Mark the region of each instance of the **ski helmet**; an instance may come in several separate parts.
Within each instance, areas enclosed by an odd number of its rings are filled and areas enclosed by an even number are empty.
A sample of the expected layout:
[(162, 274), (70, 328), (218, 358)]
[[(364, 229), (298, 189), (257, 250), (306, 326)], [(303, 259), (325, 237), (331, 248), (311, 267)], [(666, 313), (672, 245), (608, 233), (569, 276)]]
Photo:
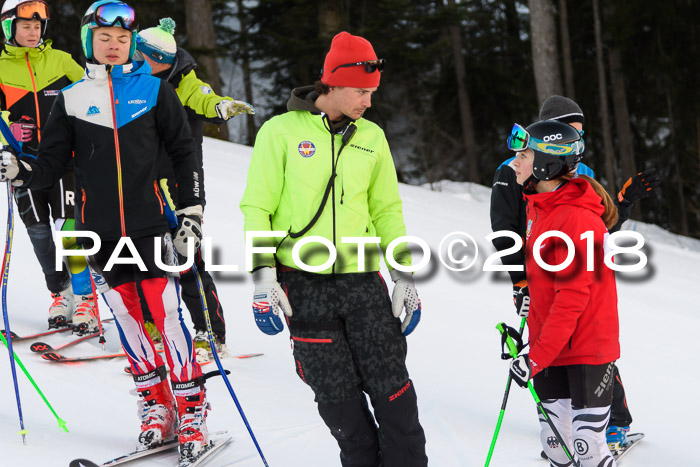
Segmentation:
[(81, 40), (84, 53), (88, 61), (93, 60), (93, 29), (100, 27), (120, 27), (132, 33), (130, 49), (128, 59), (132, 59), (136, 48), (138, 25), (138, 19), (133, 8), (124, 2), (113, 0), (99, 0), (92, 4), (85, 13), (81, 22)]
[(41, 0), (6, 0), (3, 5), (0, 15), (3, 33), (7, 42), (11, 43), (16, 32), (16, 28), (15, 19), (38, 19), (42, 25), (42, 38), (46, 31), (47, 21), (49, 18), (49, 10), (47, 4)]
[(552, 120), (547, 120), (534, 123), (525, 128), (515, 123), (508, 141), (508, 148), (515, 151), (523, 151), (528, 148), (534, 151), (533, 172), (523, 186), (528, 190), (532, 190), (539, 181), (556, 179), (576, 169), (581, 160), (585, 147), (581, 134), (571, 125)]

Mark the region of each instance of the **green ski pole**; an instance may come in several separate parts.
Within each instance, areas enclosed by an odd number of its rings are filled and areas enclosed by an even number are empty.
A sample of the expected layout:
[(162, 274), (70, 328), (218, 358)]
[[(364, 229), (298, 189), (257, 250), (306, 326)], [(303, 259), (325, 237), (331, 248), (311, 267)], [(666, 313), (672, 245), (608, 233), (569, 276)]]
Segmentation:
[[(512, 381), (512, 376), (509, 372), (505, 391), (496, 427), (492, 440), (485, 464), (485, 467), (488, 467), (494, 450), (504, 416), (511, 385)], [(526, 317), (523, 317), (520, 325), (519, 332), (522, 336), (527, 319)], [(502, 323), (498, 325), (499, 327)], [(501, 331), (502, 333), (505, 331)]]
[[(566, 445), (562, 437), (552, 421), (546, 412), (533, 386), (531, 381), (527, 381), (527, 386), (540, 412), (550, 427), (568, 458), (577, 467), (582, 467), (578, 459), (574, 459), (570, 451)], [(502, 335), (505, 336), (505, 341), (511, 357), (516, 358), (518, 357), (518, 351), (517, 347), (510, 336), (506, 331), (506, 327), (505, 323), (499, 323), (496, 327)]]
[[(13, 357), (15, 361), (36, 390), (56, 419), (59, 427), (65, 431), (68, 432), (67, 426), (65, 421), (58, 416), (54, 409), (49, 402), (32, 377), (15, 352), (13, 350)], [(5, 337), (4, 333), (0, 333), (0, 337), (4, 345), (8, 348), (8, 343)]]

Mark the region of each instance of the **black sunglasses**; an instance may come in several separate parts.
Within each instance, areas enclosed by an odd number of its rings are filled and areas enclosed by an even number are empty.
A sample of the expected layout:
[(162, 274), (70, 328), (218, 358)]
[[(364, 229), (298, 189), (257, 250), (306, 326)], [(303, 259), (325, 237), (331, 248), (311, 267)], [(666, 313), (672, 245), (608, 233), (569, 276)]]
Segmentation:
[(377, 60), (370, 60), (339, 65), (334, 68), (330, 73), (334, 73), (338, 68), (347, 67), (351, 67), (364, 65), (366, 73), (372, 73), (376, 71), (382, 72), (384, 67), (385, 61), (384, 59), (379, 59)]

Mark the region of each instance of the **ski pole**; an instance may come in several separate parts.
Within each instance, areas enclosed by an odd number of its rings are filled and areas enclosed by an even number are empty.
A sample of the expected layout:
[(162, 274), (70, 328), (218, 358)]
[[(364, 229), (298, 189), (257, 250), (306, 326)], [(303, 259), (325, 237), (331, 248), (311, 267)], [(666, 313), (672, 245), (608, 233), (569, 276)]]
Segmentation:
[(26, 444), (26, 435), (28, 431), (25, 429), (18, 385), (16, 368), (13, 356), (15, 355), (12, 346), (6, 298), (7, 292), (7, 286), (9, 274), (10, 260), (13, 236), (14, 225), (13, 220), (13, 188), (9, 179), (7, 182), (8, 216), (7, 223), (6, 242), (2, 268), (2, 304), (4, 325), (9, 341), (3, 336), (3, 342), (7, 344), (16, 400), (20, 425), (20, 433), (22, 437), (23, 444)]
[[(485, 464), (485, 467), (489, 466), (490, 462), (500, 430), (506, 407), (512, 381), (512, 376), (509, 372), (505, 391), (497, 423), (487, 457)], [(527, 319), (526, 317), (523, 317), (520, 325), (519, 332), (522, 336)], [(498, 325), (499, 327), (502, 323)], [(502, 333), (505, 331), (501, 331)]]
[[(67, 432), (69, 431), (64, 420), (60, 418), (39, 387), (15, 352), (13, 350), (13, 355), (14, 359), (27, 378), (33, 386), (39, 395), (45, 403), (56, 419), (59, 427), (60, 428)], [(10, 344), (8, 342), (11, 338), (8, 333), (8, 339), (6, 339), (4, 333), (0, 333), (0, 338), (5, 346), (9, 348)]]
[(216, 349), (207, 305), (206, 298), (200, 275), (196, 266), (195, 262), (192, 263), (192, 270), (199, 290), (200, 298), (206, 323), (209, 343), (216, 363), (219, 371), (238, 410), (246, 427), (265, 466), (268, 467), (268, 464), (239, 402), (228, 378), (227, 374), (222, 365)]
[[(577, 467), (582, 467), (578, 459), (574, 459), (570, 451), (566, 445), (561, 435), (550, 418), (547, 414), (533, 386), (531, 381), (527, 381), (527, 386), (535, 401), (536, 405), (556, 437), (569, 460)], [(518, 354), (518, 350), (510, 335), (507, 334), (505, 323), (499, 323), (496, 327), (503, 336), (505, 336), (505, 340), (509, 353), (512, 358), (517, 358)]]

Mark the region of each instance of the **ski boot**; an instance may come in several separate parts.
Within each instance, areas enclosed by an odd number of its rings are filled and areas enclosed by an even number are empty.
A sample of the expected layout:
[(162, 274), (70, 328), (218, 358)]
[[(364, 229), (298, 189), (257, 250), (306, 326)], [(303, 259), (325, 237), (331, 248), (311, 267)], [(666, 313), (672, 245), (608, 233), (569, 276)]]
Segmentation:
[(629, 431), (629, 426), (624, 427), (614, 426), (608, 426), (606, 433), (607, 443), (610, 450), (613, 454), (618, 452), (627, 445), (627, 434)]
[(72, 290), (70, 287), (60, 292), (50, 294), (53, 301), (49, 309), (48, 328), (51, 329), (55, 329), (69, 326), (70, 319), (73, 308), (73, 297)]
[(75, 310), (73, 314), (73, 321), (72, 326), (73, 332), (80, 336), (97, 332), (98, 328), (98, 323), (96, 315), (96, 311), (95, 296), (93, 294), (80, 296), (75, 305)]
[(206, 399), (204, 383), (202, 378), (198, 378), (192, 381), (173, 383), (173, 390), (177, 403), (177, 408), (179, 420), (179, 428), (178, 435), (180, 458), (180, 463), (192, 462), (209, 449), (209, 439), (206, 421), (209, 405)]
[[(213, 357), (207, 331), (197, 330), (193, 338), (196, 358), (198, 363), (203, 363), (211, 360)], [(214, 335), (214, 342), (217, 353), (221, 359), (230, 355), (224, 342), (216, 335)]]
[(168, 384), (165, 367), (161, 367), (145, 375), (133, 375), (136, 386), (136, 392), (141, 398), (138, 403), (141, 420), (141, 432), (138, 439), (139, 445), (137, 450), (144, 450), (154, 447), (175, 436), (177, 425), (177, 411), (174, 398)]

